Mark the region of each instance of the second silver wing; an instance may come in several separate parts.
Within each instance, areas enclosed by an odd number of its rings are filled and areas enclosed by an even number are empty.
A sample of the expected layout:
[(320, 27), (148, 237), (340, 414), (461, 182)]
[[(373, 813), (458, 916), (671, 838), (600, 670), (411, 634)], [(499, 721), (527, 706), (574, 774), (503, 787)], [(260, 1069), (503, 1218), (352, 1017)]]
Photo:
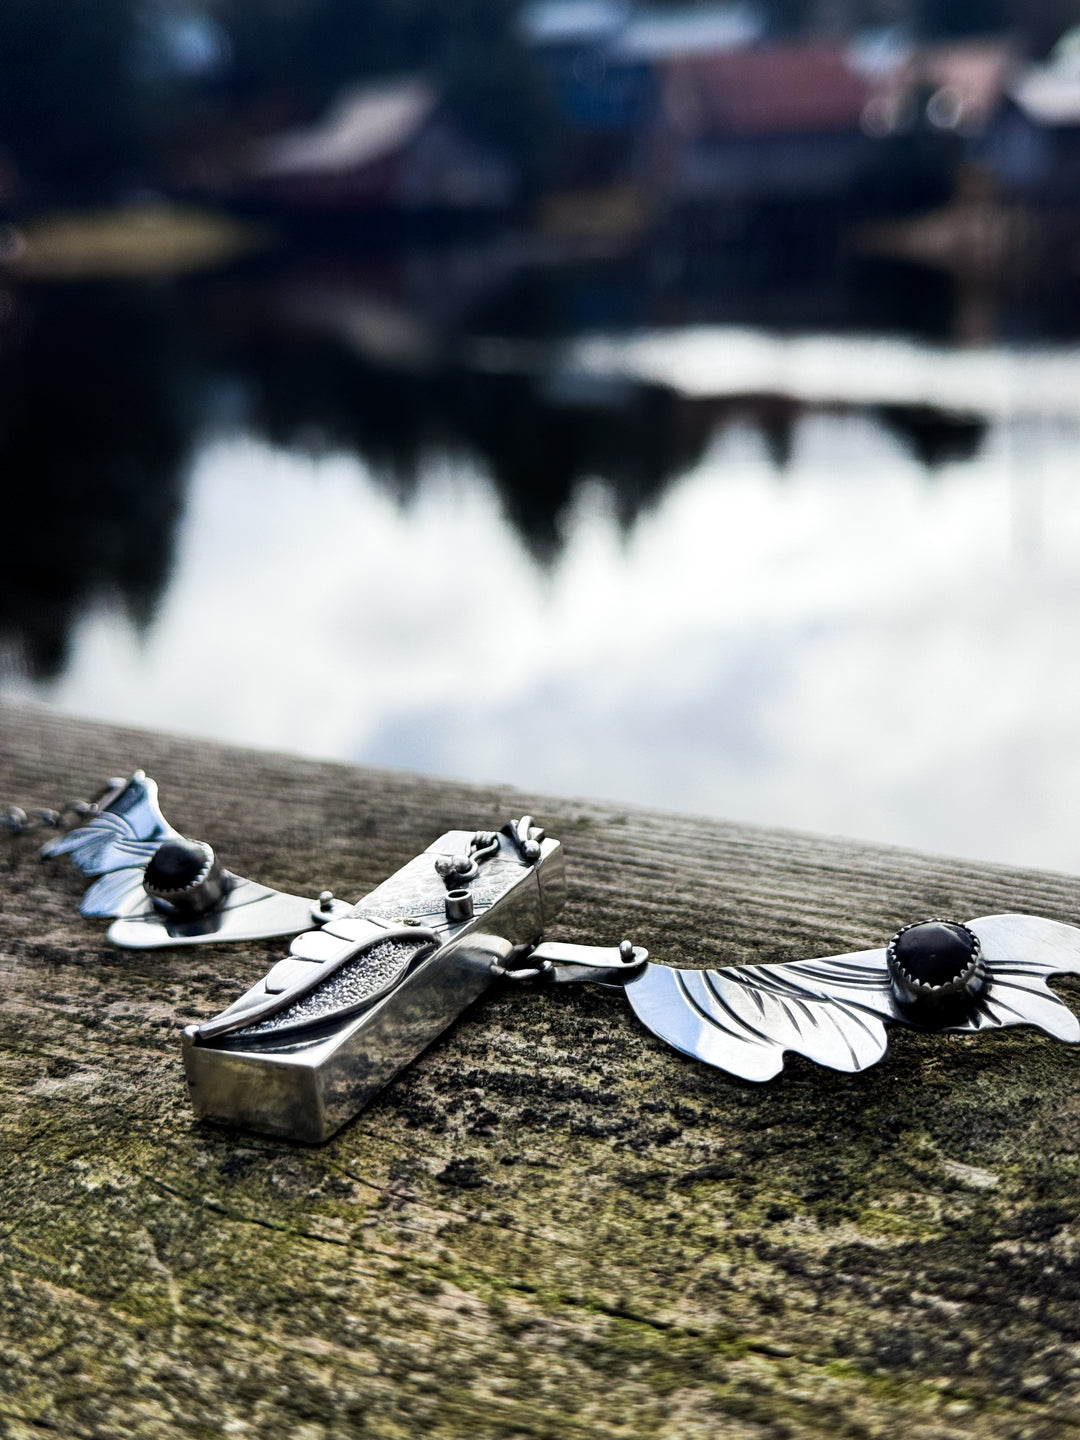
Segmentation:
[(683, 970), (649, 963), (640, 975), (626, 982), (625, 991), (638, 1017), (653, 1032), (679, 1050), (747, 1080), (764, 1081), (782, 1070), (784, 1053), (789, 1049), (834, 1069), (857, 1072), (878, 1061), (887, 1050), (886, 1020), (891, 1017), (884, 951), (869, 951), (812, 962), (813, 977), (801, 974), (804, 964), (732, 967), (721, 970)]
[(64, 834), (50, 840), (41, 849), (43, 859), (69, 855), (75, 867), (85, 875), (100, 877), (86, 890), (78, 908), (85, 917), (108, 917), (120, 914), (141, 895), (144, 868), (164, 841), (182, 838), (166, 820), (159, 806), (157, 782), (138, 769), (126, 783), (120, 782), (96, 815)]
[(624, 986), (635, 1012), (647, 1027), (678, 1050), (745, 1079), (760, 1081), (772, 1078), (782, 1069), (784, 1052), (793, 1051), (839, 1071), (860, 1071), (886, 1054), (888, 1023), (969, 1033), (1028, 1024), (1070, 1044), (1080, 1042), (1080, 1020), (1045, 983), (1051, 975), (1080, 974), (1080, 928), (1038, 917), (1010, 914), (977, 918), (965, 923), (980, 938), (989, 984), (967, 1014), (938, 1027), (920, 1024), (893, 998), (883, 948), (786, 964), (730, 967), (719, 970), (682, 970), (651, 964)]
[[(164, 841), (182, 838), (164, 817), (159, 806), (157, 783), (139, 769), (122, 788), (118, 788), (97, 815), (44, 845), (40, 853), (44, 859), (68, 854), (78, 870), (85, 874), (99, 876), (127, 869), (142, 869)], [(113, 913), (105, 910), (90, 910), (83, 913), (98, 914)]]
[(965, 923), (979, 937), (989, 973), (989, 985), (967, 1018), (947, 1028), (964, 1031), (980, 1031), (1018, 1025), (1032, 1025), (1067, 1043), (1080, 1043), (1080, 1019), (1048, 988), (1047, 979), (1058, 975), (1080, 975), (1080, 929), (1071, 925), (1025, 914), (1003, 914), (977, 918)]
[(142, 889), (142, 872), (138, 871), (124, 908), (107, 912), (118, 916), (108, 930), (109, 941), (126, 948), (150, 949), (211, 942), (247, 941), (294, 935), (315, 928), (323, 918), (351, 913), (351, 907), (334, 900), (332, 909), (316, 919), (317, 901), (280, 891), (237, 876), (230, 876), (232, 887), (219, 908), (190, 920), (172, 920), (158, 913)]

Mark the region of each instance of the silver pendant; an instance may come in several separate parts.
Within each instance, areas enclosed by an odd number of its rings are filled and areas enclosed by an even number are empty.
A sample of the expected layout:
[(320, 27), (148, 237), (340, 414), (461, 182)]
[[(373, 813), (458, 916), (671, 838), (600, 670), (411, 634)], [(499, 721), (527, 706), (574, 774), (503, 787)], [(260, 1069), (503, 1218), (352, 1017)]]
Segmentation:
[(359, 902), (351, 913), (293, 941), (289, 955), (235, 1003), (212, 1020), (183, 1031), (184, 1062), (195, 1110), (201, 1117), (305, 1141), (324, 1141), (358, 1112), (394, 1075), (422, 1053), (506, 968), (527, 956), (566, 900), (562, 847), (524, 818), (497, 833), (450, 831)]
[(1027, 1023), (1066, 1043), (1080, 1042), (1080, 1021), (1045, 984), (1054, 975), (1080, 974), (1080, 928), (1021, 914), (984, 916), (965, 923), (933, 918), (905, 926), (882, 948), (798, 962), (691, 970), (651, 962), (642, 947), (575, 945), (542, 939), (567, 899), (562, 847), (525, 817), (495, 831), (450, 831), (352, 907), (326, 893), (314, 900), (279, 893), (223, 871), (209, 845), (180, 838), (159, 812), (154, 782), (138, 771), (129, 782), (116, 782), (89, 822), (44, 846), (43, 855), (70, 854), (78, 867), (97, 878), (83, 899), (83, 914), (117, 916), (108, 934), (118, 945), (153, 946), (295, 934), (289, 954), (222, 1014), (183, 1031), (184, 1061), (195, 1111), (203, 1118), (299, 1140), (322, 1142), (350, 1119), (498, 978), (621, 987), (645, 1027), (679, 1051), (745, 1080), (771, 1080), (792, 1051), (838, 1071), (859, 1072), (886, 1056), (888, 1025), (902, 1024), (921, 1031), (971, 1033)]

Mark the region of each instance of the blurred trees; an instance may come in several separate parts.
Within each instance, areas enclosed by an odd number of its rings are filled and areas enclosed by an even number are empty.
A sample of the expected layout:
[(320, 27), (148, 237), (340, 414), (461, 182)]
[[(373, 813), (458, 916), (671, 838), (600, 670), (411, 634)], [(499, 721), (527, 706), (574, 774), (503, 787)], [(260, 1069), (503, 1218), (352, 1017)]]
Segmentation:
[(1006, 8), (1009, 25), (1021, 35), (1031, 55), (1038, 59), (1044, 58), (1065, 31), (1080, 24), (1080, 0), (1006, 0)]
[(130, 78), (130, 60), (138, 0), (4, 0), (0, 7), (0, 148), (17, 169), (30, 202), (56, 191), (79, 197), (98, 188), (104, 175), (118, 176), (136, 169), (143, 159), (145, 138), (140, 120), (137, 91)]
[(987, 0), (764, 0), (760, 7), (777, 31), (784, 34), (808, 35), (824, 30), (831, 36), (861, 28), (897, 24), (905, 26), (920, 38), (933, 40), (1000, 32), (1009, 26), (1025, 31), (1029, 23), (1034, 24), (1043, 12), (1062, 9), (1071, 4), (1074, 11), (1080, 12), (1077, 0), (1011, 0)]
[[(999, 33), (1007, 27), (1008, 15), (1005, 0), (921, 0), (919, 7), (920, 30), (929, 38), (959, 38), (974, 34)], [(1033, 0), (1031, 10), (1039, 10), (1038, 0)]]
[(0, 576), (0, 658), (6, 653), (32, 678), (49, 678), (62, 672), (76, 620), (96, 603), (117, 603), (137, 627), (148, 623), (170, 572), (193, 426), (186, 402), (188, 377), (168, 349), (152, 291), (63, 288), (38, 291), (18, 350), (0, 352), (0, 475), (0, 532), (12, 540)]

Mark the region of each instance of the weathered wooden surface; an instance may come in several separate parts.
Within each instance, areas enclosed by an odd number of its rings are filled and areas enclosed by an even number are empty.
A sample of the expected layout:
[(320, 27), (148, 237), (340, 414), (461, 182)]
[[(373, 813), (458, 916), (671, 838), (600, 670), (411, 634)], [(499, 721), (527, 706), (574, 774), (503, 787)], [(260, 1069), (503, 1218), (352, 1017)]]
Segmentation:
[[(316, 1150), (197, 1126), (188, 1110), (177, 1036), (181, 1023), (213, 1013), (262, 973), (272, 945), (145, 954), (114, 951), (74, 909), (83, 884), (67, 863), (42, 865), (31, 842), (0, 840), (0, 1077), (4, 1098), (0, 1155), (0, 1433), (14, 1437), (459, 1437), (601, 1437), (1056, 1437), (1080, 1434), (1080, 1055), (1033, 1032), (945, 1039), (895, 1033), (890, 1060), (861, 1077), (839, 1076), (792, 1057), (782, 1078), (756, 1088), (684, 1059), (643, 1032), (620, 994), (575, 987), (558, 993), (496, 989), (337, 1139)], [(875, 944), (908, 918), (1017, 909), (1078, 920), (1080, 887), (1074, 879), (937, 860), (846, 843), (202, 746), (0, 708), (0, 800), (45, 805), (141, 764), (160, 780), (166, 814), (188, 834), (209, 838), (237, 870), (293, 890), (359, 895), (444, 830), (531, 810), (565, 841), (573, 885), (562, 936), (605, 943), (627, 934), (680, 964), (803, 957)]]

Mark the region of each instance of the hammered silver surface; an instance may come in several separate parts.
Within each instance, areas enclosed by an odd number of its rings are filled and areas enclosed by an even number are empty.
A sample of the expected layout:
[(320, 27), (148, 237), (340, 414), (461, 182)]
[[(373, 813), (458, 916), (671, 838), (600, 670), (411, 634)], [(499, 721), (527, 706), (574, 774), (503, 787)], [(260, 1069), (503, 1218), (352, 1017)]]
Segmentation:
[(259, 1023), (233, 1032), (237, 1036), (248, 1036), (267, 1033), (300, 1023), (310, 1023), (355, 1009), (387, 989), (401, 977), (417, 954), (431, 948), (429, 942), (411, 943), (398, 940), (387, 940), (376, 943), (352, 961), (340, 967), (326, 981), (309, 992), (300, 1000)]

